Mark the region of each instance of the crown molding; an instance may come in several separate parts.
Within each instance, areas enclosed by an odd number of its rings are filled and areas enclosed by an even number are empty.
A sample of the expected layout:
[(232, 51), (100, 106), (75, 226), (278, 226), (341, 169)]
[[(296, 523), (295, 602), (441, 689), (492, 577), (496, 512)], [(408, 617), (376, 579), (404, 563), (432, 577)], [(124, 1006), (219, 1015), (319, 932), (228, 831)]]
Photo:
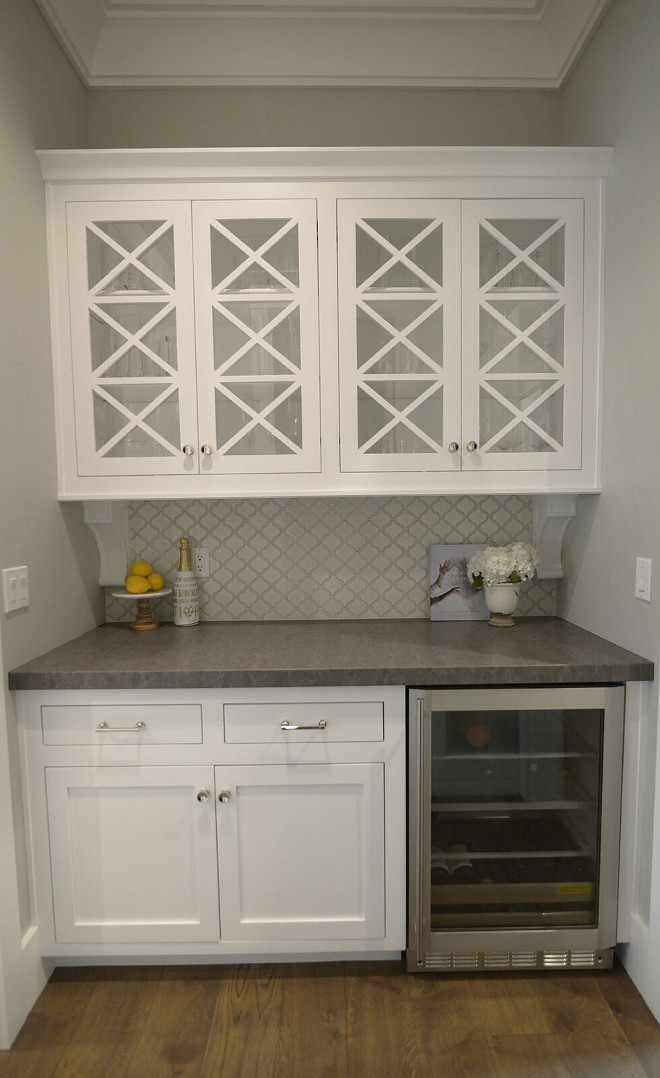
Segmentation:
[(452, 88), (559, 89), (611, 0), (350, 0), (259, 0), (241, 3), (236, 0), (35, 0), (87, 87), (330, 86), (423, 86)]

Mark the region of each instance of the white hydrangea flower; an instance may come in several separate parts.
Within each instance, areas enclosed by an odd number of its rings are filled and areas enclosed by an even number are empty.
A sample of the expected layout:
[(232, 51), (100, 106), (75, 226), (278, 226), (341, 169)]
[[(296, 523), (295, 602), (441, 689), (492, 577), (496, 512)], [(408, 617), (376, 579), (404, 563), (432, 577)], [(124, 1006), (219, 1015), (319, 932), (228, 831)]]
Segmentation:
[(537, 551), (528, 543), (515, 542), (503, 547), (490, 547), (476, 553), (468, 564), (468, 575), (474, 587), (527, 580), (533, 576), (538, 559)]

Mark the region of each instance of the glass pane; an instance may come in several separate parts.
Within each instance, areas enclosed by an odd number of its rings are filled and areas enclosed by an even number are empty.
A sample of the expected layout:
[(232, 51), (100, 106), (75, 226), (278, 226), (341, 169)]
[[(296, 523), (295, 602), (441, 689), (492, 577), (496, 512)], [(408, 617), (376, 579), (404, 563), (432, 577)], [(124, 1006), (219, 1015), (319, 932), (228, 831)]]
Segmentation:
[[(99, 311), (104, 314), (124, 328), (125, 333), (103, 320), (95, 310), (90, 311), (90, 349), (92, 369), (96, 370), (119, 349), (127, 345), (127, 338), (139, 335), (142, 328), (154, 319), (163, 306), (159, 304), (99, 304)], [(176, 324), (174, 312), (172, 311), (148, 330), (143, 339), (145, 344), (164, 359), (174, 368), (176, 367)]]
[[(480, 392), (480, 439), (483, 450), (489, 454), (512, 452), (522, 453), (556, 452), (556, 446), (542, 436), (523, 420), (516, 421), (517, 408), (513, 404), (510, 411), (490, 394), (486, 386), (482, 386)], [(558, 390), (536, 410), (540, 417), (533, 421), (549, 433), (561, 445), (563, 422), (563, 392)], [(495, 388), (500, 389), (502, 383), (498, 382)], [(544, 392), (549, 387), (545, 381)], [(492, 439), (496, 440), (490, 445)]]
[[(406, 421), (395, 424), (383, 433), (382, 437), (366, 448), (365, 452), (401, 454), (434, 452), (433, 447), (419, 435), (418, 431), (425, 433), (439, 445), (442, 441), (442, 386), (409, 413)], [(358, 443), (361, 448), (392, 422), (394, 413), (383, 405), (363, 388), (358, 387)], [(390, 380), (366, 380), (365, 384), (375, 393), (387, 401), (397, 411), (402, 411), (427, 391), (434, 384), (426, 380), (411, 381), (394, 379)]]
[(432, 716), (431, 828), (431, 928), (521, 927), (595, 924), (597, 915), (600, 773), (603, 715), (598, 710), (490, 711), (467, 712), (435, 711)]
[(560, 386), (553, 395), (548, 398), (536, 409), (530, 413), (530, 418), (559, 444), (563, 444), (563, 386)]
[[(553, 291), (557, 285), (563, 285), (565, 278), (565, 228), (558, 221), (550, 219), (491, 219), (488, 223), (510, 243), (505, 243), (483, 225), (480, 230), (480, 284), (481, 288), (499, 275), (491, 286), (495, 290), (518, 291)], [(544, 272), (536, 273), (537, 266)], [(509, 272), (502, 273), (509, 266)]]
[(558, 363), (563, 365), (564, 359), (564, 309), (563, 307), (547, 318), (530, 336), (532, 341), (538, 345)]
[[(291, 301), (283, 301), (227, 303), (213, 309), (213, 321), (215, 369), (219, 368), (238, 351), (243, 348), (253, 336), (260, 335), (279, 357), (287, 360), (300, 370), (301, 362), (300, 312), (298, 306), (292, 306)], [(287, 369), (283, 363), (282, 372)], [(236, 321), (242, 323), (238, 327)], [(268, 373), (256, 371), (253, 373)]]
[[(150, 435), (148, 429), (138, 425), (103, 398), (94, 393), (94, 420), (96, 449), (105, 456), (116, 457), (170, 456), (177, 451), (179, 436), (178, 400), (175, 394), (154, 408), (152, 412), (142, 419), (144, 426), (158, 432), (172, 444), (170, 450)], [(127, 386), (106, 386), (105, 391), (112, 396), (134, 415), (140, 414), (148, 404), (162, 393), (163, 386), (148, 386), (131, 384)], [(104, 453), (104, 448), (121, 430), (125, 430), (125, 435)]]
[[(164, 288), (139, 269), (140, 263), (152, 269), (163, 282), (172, 287), (174, 283), (174, 263), (173, 232), (171, 228), (135, 260), (123, 265), (119, 273), (113, 276), (103, 288), (102, 293), (111, 293), (120, 291), (162, 293)], [(124, 261), (123, 255), (92, 230), (87, 228), (87, 241), (88, 286), (92, 289)], [(126, 256), (130, 255), (163, 225), (164, 221), (120, 221), (116, 222), (95, 222), (96, 226), (121, 247)]]
[[(429, 233), (425, 234), (433, 223), (431, 219), (370, 219), (364, 222), (383, 238), (382, 244), (358, 224), (356, 231), (356, 277), (359, 288), (375, 274), (366, 291), (398, 290), (429, 291), (433, 288), (415, 269), (417, 267), (430, 277), (437, 287), (442, 284), (443, 270), (442, 226), (439, 222)], [(378, 272), (383, 267), (384, 273)]]
[(432, 453), (433, 449), (407, 426), (400, 423), (395, 426), (382, 438), (365, 451), (370, 454), (393, 454), (400, 455), (426, 453)]
[(542, 373), (552, 373), (552, 367), (542, 359), (525, 344), (520, 344), (507, 353), (502, 359), (490, 368), (493, 373), (529, 374)]
[[(252, 423), (254, 424), (235, 444), (226, 450), (228, 455), (289, 454), (296, 451), (259, 422), (255, 423), (253, 414), (216, 389), (216, 435), (218, 448), (222, 449), (234, 436)], [(262, 413), (289, 389), (292, 384), (289, 380), (275, 382), (227, 382), (227, 390), (236, 396), (257, 414)], [(297, 388), (287, 398), (270, 410), (265, 420), (297, 445), (302, 446), (301, 392)]]
[[(290, 282), (295, 285), (299, 284), (298, 225), (293, 224), (281, 238), (260, 254), (263, 265), (254, 260), (240, 245), (215, 228), (211, 227), (211, 255), (213, 287), (224, 293), (259, 291), (274, 291), (287, 292)], [(263, 244), (287, 224), (286, 220), (220, 220), (220, 225), (239, 239), (251, 251), (258, 251)], [(276, 268), (287, 280), (283, 282), (273, 271)]]
[(154, 244), (147, 248), (139, 257), (139, 261), (146, 266), (158, 277), (169, 286), (173, 288), (175, 284), (174, 267), (174, 235), (173, 228), (171, 227), (159, 237)]
[(101, 380), (105, 379), (128, 378), (159, 377), (166, 376), (166, 371), (140, 349), (136, 347), (131, 347), (112, 364), (99, 376)]

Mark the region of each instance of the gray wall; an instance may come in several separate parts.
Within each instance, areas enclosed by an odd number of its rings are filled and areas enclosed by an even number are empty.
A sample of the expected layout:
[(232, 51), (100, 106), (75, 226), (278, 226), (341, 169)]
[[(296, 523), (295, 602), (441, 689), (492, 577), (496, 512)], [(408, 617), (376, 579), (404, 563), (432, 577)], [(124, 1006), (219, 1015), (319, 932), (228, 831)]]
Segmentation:
[[(562, 95), (563, 141), (572, 144), (601, 144), (615, 147), (607, 186), (605, 240), (603, 495), (584, 499), (568, 535), (565, 580), (560, 591), (560, 611), (571, 620), (657, 662), (660, 649), (660, 467), (658, 304), (658, 266), (660, 247), (660, 139), (657, 132), (660, 113), (660, 4), (655, 0), (615, 0)], [(633, 921), (636, 933), (625, 961), (649, 1004), (660, 1018), (660, 984), (657, 974), (660, 946), (660, 826), (653, 827), (656, 766), (655, 748), (658, 702), (655, 688), (643, 726), (638, 781), (640, 821), (639, 875)], [(635, 557), (653, 558), (656, 576), (651, 604), (633, 597)]]
[[(99, 563), (79, 506), (60, 506), (56, 499), (55, 449), (43, 183), (34, 149), (41, 146), (84, 146), (86, 141), (86, 99), (84, 90), (31, 0), (3, 0), (0, 21), (0, 203), (2, 207), (2, 258), (0, 262), (0, 352), (2, 367), (2, 390), (0, 400), (0, 568), (28, 564), (30, 583), (30, 608), (7, 615), (0, 612), (0, 668), (6, 670), (93, 626), (102, 616), (101, 593), (94, 581)], [(5, 689), (0, 695), (0, 1011), (3, 993), (6, 1007), (0, 1015), (0, 1038), (11, 1036), (22, 1022), (29, 1000), (31, 970), (19, 943), (30, 919), (26, 885), (26, 861), (20, 792), (16, 726), (12, 700)]]
[(395, 145), (556, 145), (559, 133), (559, 96), (549, 92), (488, 91), (398, 88), (243, 88), (210, 88), (206, 89), (95, 89), (89, 93), (89, 138), (91, 147), (290, 146)]

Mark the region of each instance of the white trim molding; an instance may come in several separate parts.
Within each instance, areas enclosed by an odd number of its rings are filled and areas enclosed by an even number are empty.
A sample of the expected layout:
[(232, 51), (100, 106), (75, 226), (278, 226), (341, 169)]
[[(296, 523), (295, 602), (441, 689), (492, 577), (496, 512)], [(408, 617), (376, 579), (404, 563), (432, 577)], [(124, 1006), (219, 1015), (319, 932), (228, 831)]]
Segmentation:
[(212, 86), (414, 86), (513, 89), (558, 89), (562, 85), (611, 0), (257, 0), (36, 0), (39, 7), (87, 86), (179, 87)]

